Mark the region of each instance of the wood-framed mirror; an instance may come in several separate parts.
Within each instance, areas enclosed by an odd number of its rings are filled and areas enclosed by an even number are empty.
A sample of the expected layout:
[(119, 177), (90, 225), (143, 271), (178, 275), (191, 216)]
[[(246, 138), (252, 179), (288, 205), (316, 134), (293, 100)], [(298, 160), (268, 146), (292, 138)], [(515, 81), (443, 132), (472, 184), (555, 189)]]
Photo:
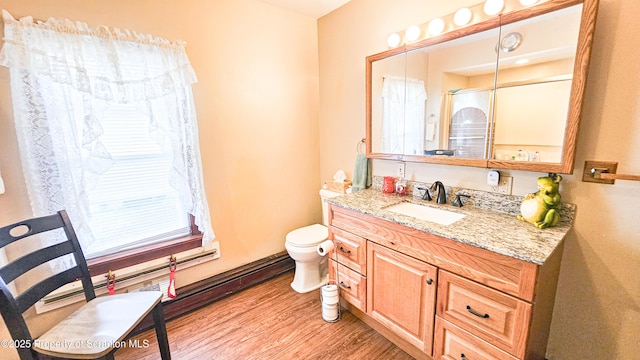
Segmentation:
[(533, 6), (523, 7), (518, 0), (506, 0), (502, 15), (490, 17), (483, 14), (483, 4), (473, 5), (475, 23), (459, 27), (453, 24), (453, 14), (443, 18), (451, 30), (371, 56), (366, 58), (366, 127), (367, 156), (371, 158), (418, 162), (570, 174), (573, 170), (575, 146), (599, 0), (554, 0), (540, 1)]

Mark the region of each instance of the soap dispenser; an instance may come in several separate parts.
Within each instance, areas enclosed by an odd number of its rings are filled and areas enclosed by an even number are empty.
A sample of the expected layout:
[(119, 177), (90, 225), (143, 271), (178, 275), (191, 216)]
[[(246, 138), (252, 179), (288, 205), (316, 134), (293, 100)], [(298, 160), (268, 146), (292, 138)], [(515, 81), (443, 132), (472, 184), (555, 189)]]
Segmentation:
[(400, 178), (396, 183), (395, 190), (397, 195), (399, 195), (403, 196), (407, 194), (407, 181)]

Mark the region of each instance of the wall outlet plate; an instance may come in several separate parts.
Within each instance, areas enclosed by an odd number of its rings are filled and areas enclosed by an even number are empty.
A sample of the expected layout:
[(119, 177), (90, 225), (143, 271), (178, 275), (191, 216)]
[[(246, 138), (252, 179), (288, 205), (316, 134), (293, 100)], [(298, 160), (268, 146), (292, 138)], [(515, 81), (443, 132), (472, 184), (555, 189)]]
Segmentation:
[(404, 162), (400, 162), (398, 163), (397, 164), (397, 176), (400, 178), (405, 178), (405, 164)]
[(493, 192), (507, 195), (511, 195), (512, 193), (512, 188), (513, 178), (510, 176), (500, 176), (499, 182), (498, 185), (492, 186), (490, 186), (490, 191)]

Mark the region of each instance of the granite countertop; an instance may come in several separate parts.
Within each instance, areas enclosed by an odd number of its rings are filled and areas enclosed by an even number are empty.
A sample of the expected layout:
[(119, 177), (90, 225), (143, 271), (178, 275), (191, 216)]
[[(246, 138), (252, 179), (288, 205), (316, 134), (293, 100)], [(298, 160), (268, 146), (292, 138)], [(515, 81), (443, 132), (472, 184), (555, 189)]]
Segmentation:
[[(367, 189), (358, 192), (327, 199), (328, 203), (390, 221), (456, 241), (536, 264), (541, 266), (562, 241), (572, 225), (575, 217), (576, 205), (563, 203), (560, 223), (553, 227), (540, 230), (530, 223), (516, 219), (516, 214), (488, 209), (474, 205), (474, 200), (460, 208), (452, 206), (450, 201), (446, 204), (439, 205), (434, 201), (425, 201), (418, 197), (387, 194), (375, 189)], [(389, 211), (384, 208), (406, 201), (442, 209), (467, 215), (451, 225), (442, 225)], [(514, 197), (510, 197), (512, 202)]]

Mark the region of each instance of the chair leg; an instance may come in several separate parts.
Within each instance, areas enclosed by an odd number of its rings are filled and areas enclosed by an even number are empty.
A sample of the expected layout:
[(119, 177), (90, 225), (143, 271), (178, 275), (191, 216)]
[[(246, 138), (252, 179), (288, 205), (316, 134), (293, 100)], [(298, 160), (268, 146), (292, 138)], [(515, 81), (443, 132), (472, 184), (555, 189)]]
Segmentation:
[(168, 339), (165, 322), (162, 303), (160, 302), (154, 307), (153, 312), (153, 317), (155, 326), (155, 330), (159, 348), (162, 360), (170, 360), (171, 358)]

